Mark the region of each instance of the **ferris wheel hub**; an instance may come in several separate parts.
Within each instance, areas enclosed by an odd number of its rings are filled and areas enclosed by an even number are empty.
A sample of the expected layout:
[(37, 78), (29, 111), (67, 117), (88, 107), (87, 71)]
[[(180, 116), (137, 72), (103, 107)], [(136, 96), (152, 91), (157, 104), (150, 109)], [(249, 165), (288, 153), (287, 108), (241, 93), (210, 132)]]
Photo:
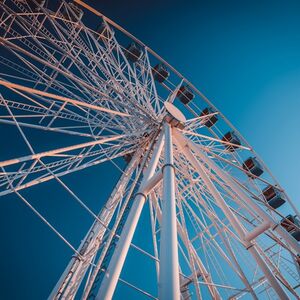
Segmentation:
[(172, 103), (166, 102), (164, 105), (167, 113), (164, 119), (164, 120), (172, 126), (175, 127), (179, 127), (177, 128), (183, 129), (185, 126), (186, 119), (182, 112), (174, 105)]

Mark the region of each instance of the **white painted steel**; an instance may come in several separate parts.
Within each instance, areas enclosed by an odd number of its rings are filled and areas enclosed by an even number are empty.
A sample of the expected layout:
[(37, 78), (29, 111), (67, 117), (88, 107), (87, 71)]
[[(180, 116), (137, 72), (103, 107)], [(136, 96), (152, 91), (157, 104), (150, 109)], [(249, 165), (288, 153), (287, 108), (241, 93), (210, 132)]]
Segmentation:
[(102, 282), (99, 290), (97, 294), (96, 299), (100, 300), (107, 300), (111, 299), (114, 293), (122, 268), (125, 261), (128, 250), (131, 242), (142, 211), (144, 205), (147, 197), (144, 190), (149, 180), (154, 174), (162, 150), (164, 139), (164, 132), (161, 133), (148, 167), (144, 175), (141, 187), (132, 201), (133, 203), (128, 216), (115, 250), (105, 274), (104, 278)]
[[(151, 299), (206, 299), (238, 299), (245, 296), (286, 299), (288, 297), (298, 299), (300, 250), (298, 242), (280, 223), (287, 213), (299, 215), (297, 208), (251, 147), (219, 110), (183, 76), (152, 50), (120, 26), (80, 0), (69, 3), (62, 0), (53, 12), (42, 1), (16, 0), (0, 1), (1, 54), (0, 59), (0, 124), (1, 128), (15, 127), (29, 150), (13, 157), (7, 155), (0, 159), (0, 197), (11, 193), (21, 200), (75, 253), (48, 299), (75, 299), (83, 287), (82, 300), (97, 295), (98, 299), (111, 299), (119, 282)], [(93, 217), (94, 223), (77, 249), (20, 193), (30, 194), (31, 187), (53, 180)], [(61, 177), (109, 161), (118, 167), (123, 174), (108, 200), (99, 214), (95, 214)], [(159, 296), (153, 294), (119, 277), (130, 246), (155, 263), (157, 279), (152, 282), (158, 287)], [(131, 242), (148, 193), (151, 193), (150, 213), (153, 254)], [(270, 184), (281, 192), (286, 203), (283, 210), (271, 208), (263, 195), (263, 189)], [(64, 139), (51, 139), (53, 146), (41, 149), (30, 137), (33, 130), (67, 137), (66, 144), (55, 143)], [(262, 166), (263, 176), (255, 176), (242, 165), (248, 156), (255, 156)], [(119, 43), (124, 40), (134, 41), (141, 51), (138, 61), (131, 61), (126, 46)], [(182, 86), (188, 86), (195, 98), (187, 104), (179, 103), (176, 95)], [(89, 28), (84, 25), (85, 13), (91, 14), (105, 25), (105, 31), (99, 32), (99, 27)], [(161, 83), (156, 82), (153, 67), (160, 62), (171, 75)], [(233, 131), (241, 141), (241, 146), (221, 138), (229, 131)], [(111, 258), (99, 291), (97, 290), (99, 275), (106, 269), (107, 258)], [(163, 126), (166, 132), (165, 155), (161, 155), (164, 132), (156, 139)], [(172, 145), (172, 137), (176, 137), (190, 148), (182, 150), (179, 142)], [(126, 169), (118, 161), (122, 156), (131, 161)], [(129, 202), (133, 202), (124, 227), (123, 223)], [(206, 121), (216, 117), (218, 122), (208, 127)], [(9, 141), (3, 141), (2, 147), (10, 153)], [(109, 252), (116, 239), (118, 242), (113, 254)], [(204, 113), (203, 108), (211, 108), (209, 114)], [(164, 176), (164, 186), (158, 184)], [(157, 145), (154, 153), (151, 145)], [(137, 195), (131, 198), (138, 187)], [(296, 222), (295, 231), (300, 230)]]
[(178, 261), (178, 251), (177, 228), (176, 206), (175, 189), (175, 174), (173, 156), (173, 143), (171, 126), (167, 123), (164, 124), (165, 140), (164, 156), (163, 177), (163, 197), (162, 218), (160, 242), (160, 262), (159, 285), (159, 300), (180, 300), (180, 295), (179, 268)]
[[(281, 299), (289, 299), (289, 298), (278, 281), (277, 280), (272, 272), (255, 248), (255, 245), (245, 241), (245, 240), (246, 233), (245, 229), (241, 225), (239, 221), (229, 208), (221, 195), (213, 184), (206, 172), (204, 168), (199, 162), (193, 155), (185, 138), (178, 133), (176, 137), (178, 141), (181, 145), (182, 149), (189, 160), (193, 165), (214, 197), (214, 198), (234, 228), (238, 233), (241, 239), (244, 240), (245, 242), (245, 246), (248, 250), (253, 256), (269, 281), (269, 282), (276, 292)], [(197, 153), (204, 159), (199, 150)]]

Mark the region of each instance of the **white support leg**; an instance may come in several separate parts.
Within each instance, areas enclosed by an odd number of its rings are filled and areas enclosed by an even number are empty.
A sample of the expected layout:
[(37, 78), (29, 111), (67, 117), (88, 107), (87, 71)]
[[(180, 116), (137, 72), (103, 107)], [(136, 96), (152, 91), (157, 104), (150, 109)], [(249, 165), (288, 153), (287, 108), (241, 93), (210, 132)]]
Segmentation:
[(165, 163), (163, 169), (163, 194), (162, 221), (160, 241), (160, 262), (159, 285), (159, 300), (180, 300), (180, 285), (179, 276), (178, 253), (177, 224), (175, 190), (175, 176), (173, 162), (172, 130), (169, 124), (165, 123), (164, 127), (165, 133)]
[[(208, 159), (206, 155), (199, 150), (198, 146), (193, 143), (192, 141), (188, 141), (189, 147), (203, 159), (207, 163), (210, 168), (212, 168), (225, 183), (232, 188), (235, 193), (258, 215), (264, 220), (261, 229), (269, 223), (272, 230), (282, 237), (289, 246), (294, 250), (296, 254), (300, 253), (300, 246), (297, 240), (288, 233), (283, 227), (278, 224), (259, 206), (252, 199), (247, 196), (243, 190), (236, 185), (230, 177), (226, 176), (222, 170), (217, 166), (215, 164), (213, 161)], [(176, 132), (176, 136), (180, 139), (184, 139), (186, 141), (185, 137), (178, 132)], [(179, 137), (182, 136), (182, 138)]]
[(252, 255), (263, 272), (271, 285), (281, 299), (289, 299), (285, 292), (275, 277), (270, 269), (255, 248), (255, 246), (249, 242), (245, 241), (245, 231), (236, 217), (227, 205), (225, 201), (206, 173), (204, 168), (195, 157), (190, 150), (186, 142), (184, 137), (178, 134), (177, 139), (181, 146), (184, 153), (188, 159), (197, 171), (202, 179), (204, 183), (214, 198), (218, 205), (222, 210), (235, 230), (243, 241), (248, 250)]
[(162, 133), (157, 143), (155, 150), (149, 163), (148, 169), (146, 171), (140, 188), (138, 192), (133, 200), (133, 204), (131, 208), (123, 229), (108, 267), (96, 297), (97, 300), (108, 300), (112, 299), (117, 283), (129, 249), (134, 233), (144, 205), (146, 200), (146, 196), (144, 190), (149, 180), (154, 174), (156, 167), (158, 163), (163, 144), (163, 140), (164, 136)]
[(125, 172), (121, 177), (104, 207), (101, 211), (98, 216), (102, 223), (96, 220), (91, 227), (79, 246), (78, 251), (82, 257), (80, 260), (77, 256), (73, 256), (51, 293), (48, 298), (48, 300), (57, 299), (72, 299), (77, 291), (86, 271), (88, 268), (92, 260), (96, 254), (100, 244), (117, 206), (121, 194), (126, 187), (131, 177), (131, 174), (135, 168), (141, 154), (139, 153), (133, 157), (133, 158), (126, 168)]

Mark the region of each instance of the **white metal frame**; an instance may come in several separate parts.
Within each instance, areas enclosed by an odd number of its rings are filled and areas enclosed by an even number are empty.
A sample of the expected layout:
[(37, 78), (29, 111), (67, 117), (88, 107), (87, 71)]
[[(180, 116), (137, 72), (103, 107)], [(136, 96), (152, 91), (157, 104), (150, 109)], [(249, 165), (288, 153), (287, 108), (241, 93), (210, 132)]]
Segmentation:
[[(82, 299), (111, 299), (120, 283), (151, 299), (184, 299), (238, 299), (248, 295), (257, 300), (261, 294), (266, 298), (299, 299), (299, 258), (300, 248), (298, 242), (280, 223), (287, 213), (299, 216), (298, 210), (268, 169), (246, 141), (216, 107), (183, 76), (152, 50), (117, 24), (80, 0), (75, 0), (73, 5), (61, 0), (55, 10), (51, 10), (39, 1), (4, 0), (0, 2), (1, 53), (0, 58), (0, 127), (16, 128), (27, 150), (12, 158), (0, 158), (0, 197), (13, 193), (22, 201), (75, 253), (50, 294), (49, 299), (74, 299), (81, 286), (83, 290)], [(31, 203), (24, 195), (32, 187), (50, 181), (54, 181), (93, 218), (93, 224), (77, 248), (73, 245)], [(121, 172), (120, 178), (100, 213), (94, 213), (64, 180), (64, 176), (108, 161), (112, 162)], [(128, 252), (133, 249), (154, 262), (156, 273), (153, 283), (157, 286), (157, 296), (120, 277)], [(180, 107), (188, 119), (182, 130), (166, 118), (165, 101), (177, 105), (176, 99), (181, 85), (189, 85), (196, 97), (194, 101)], [(133, 243), (133, 238), (145, 205), (149, 205), (150, 224), (153, 253)], [(261, 192), (269, 184), (281, 192), (286, 201), (285, 210), (271, 208)], [(31, 130), (64, 136), (66, 141), (51, 141), (48, 150), (40, 150), (32, 140)], [(104, 23), (107, 32), (101, 34), (95, 29), (87, 28), (74, 11), (74, 3), (86, 13)], [(255, 176), (242, 165), (247, 156), (256, 156), (264, 170), (263, 176)], [(134, 41), (142, 51), (139, 59), (133, 64), (128, 57), (126, 46), (121, 45), (120, 40)], [(154, 80), (153, 65), (162, 62), (172, 74), (161, 84)], [(221, 138), (229, 129), (238, 135), (242, 145), (236, 145)], [(217, 115), (218, 123), (211, 127), (205, 127), (206, 120)], [(119, 162), (121, 157), (132, 158), (124, 170)], [(202, 115), (203, 107), (213, 107), (214, 113)], [(300, 229), (297, 224), (292, 225), (296, 231)]]

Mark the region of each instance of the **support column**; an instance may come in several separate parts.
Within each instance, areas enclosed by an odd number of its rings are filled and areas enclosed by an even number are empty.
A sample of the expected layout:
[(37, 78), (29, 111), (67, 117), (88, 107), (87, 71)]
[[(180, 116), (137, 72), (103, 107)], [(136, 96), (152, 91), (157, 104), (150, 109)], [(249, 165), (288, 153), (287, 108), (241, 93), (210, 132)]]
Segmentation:
[[(256, 249), (254, 245), (249, 242), (245, 241), (245, 231), (237, 218), (232, 212), (219, 192), (209, 177), (206, 173), (204, 168), (195, 157), (192, 153), (185, 141), (184, 137), (178, 134), (177, 139), (181, 145), (184, 153), (190, 162), (194, 167), (197, 171), (202, 179), (205, 185), (209, 190), (218, 205), (222, 210), (233, 227), (244, 242), (247, 249), (252, 255), (263, 272), (268, 281), (273, 288), (281, 299), (289, 299), (285, 292), (282, 288), (270, 269), (260, 255)], [(207, 159), (202, 156), (204, 161)]]
[(175, 176), (173, 162), (172, 130), (170, 124), (166, 123), (164, 124), (165, 138), (165, 163), (163, 169), (163, 187), (162, 220), (160, 242), (160, 262), (159, 285), (159, 300), (180, 300), (180, 285), (179, 276), (178, 253), (177, 226), (176, 208), (175, 189)]
[(103, 222), (101, 223), (96, 219), (79, 246), (78, 251), (82, 257), (80, 260), (77, 256), (73, 256), (60, 278), (48, 298), (48, 300), (57, 299), (71, 299), (77, 291), (88, 268), (97, 251), (105, 233), (119, 202), (120, 195), (126, 187), (129, 181), (141, 155), (141, 153), (137, 153), (132, 159), (130, 163), (129, 163), (105, 205), (98, 215), (98, 218)]
[(140, 187), (138, 192), (133, 200), (133, 204), (131, 208), (128, 216), (112, 257), (109, 264), (99, 290), (96, 297), (97, 300), (108, 300), (112, 299), (121, 272), (138, 222), (144, 205), (146, 200), (146, 193), (144, 190), (147, 184), (149, 179), (154, 175), (155, 170), (158, 163), (163, 144), (164, 133), (161, 134), (154, 151), (148, 167), (145, 173)]

